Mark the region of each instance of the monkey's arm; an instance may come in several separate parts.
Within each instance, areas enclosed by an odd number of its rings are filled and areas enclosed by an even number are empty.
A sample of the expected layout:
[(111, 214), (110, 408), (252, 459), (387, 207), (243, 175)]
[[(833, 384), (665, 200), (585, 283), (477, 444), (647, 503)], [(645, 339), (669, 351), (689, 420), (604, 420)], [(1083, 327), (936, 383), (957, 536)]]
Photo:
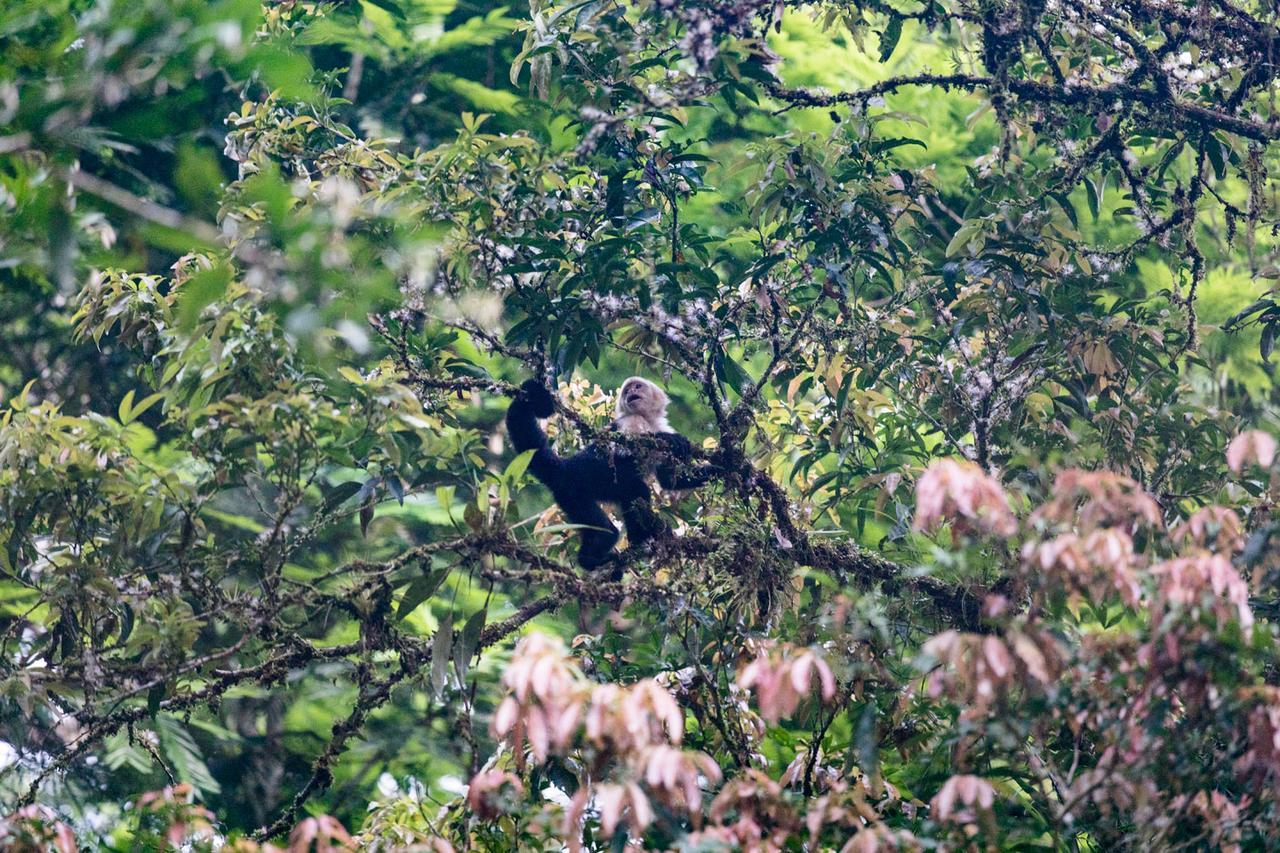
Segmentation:
[(549, 391), (536, 380), (529, 379), (522, 384), (521, 389), (508, 408), (506, 419), (508, 433), (517, 452), (535, 450), (534, 455), (530, 463), (529, 470), (555, 493), (561, 488), (565, 464), (551, 447), (539, 421), (554, 414), (554, 399)]
[(660, 449), (665, 457), (665, 461), (656, 468), (655, 473), (659, 483), (664, 489), (692, 489), (704, 485), (718, 473), (719, 469), (715, 465), (695, 463), (692, 458), (693, 448), (688, 439), (677, 433), (656, 433), (653, 437), (660, 442)]
[(540, 450), (548, 447), (547, 438), (538, 421), (553, 414), (554, 410), (554, 400), (548, 390), (536, 380), (530, 379), (522, 383), (520, 391), (513, 400), (506, 414), (506, 420), (509, 434), (518, 453), (531, 449)]

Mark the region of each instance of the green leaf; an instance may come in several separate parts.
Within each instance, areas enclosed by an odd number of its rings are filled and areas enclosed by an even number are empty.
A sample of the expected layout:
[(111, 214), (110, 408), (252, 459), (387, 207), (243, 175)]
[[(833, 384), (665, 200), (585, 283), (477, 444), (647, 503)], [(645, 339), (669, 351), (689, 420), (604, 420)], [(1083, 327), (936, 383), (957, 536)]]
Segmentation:
[(118, 420), (123, 425), (127, 425), (131, 420), (132, 403), (135, 393), (131, 388), (122, 398), (118, 408)]
[[(135, 617), (133, 608), (127, 603), (121, 603), (120, 626), (117, 637), (117, 642), (121, 645), (125, 644), (131, 635), (135, 624)], [(4, 551), (0, 548), (0, 557)]]
[(452, 521), (452, 508), (454, 496), (456, 492), (456, 486), (450, 485), (442, 485), (435, 488), (435, 496), (438, 506), (449, 515)]
[(877, 707), (875, 701), (868, 701), (864, 707), (858, 721), (855, 737), (858, 761), (862, 773), (867, 777), (874, 778), (878, 777), (879, 759), (879, 741), (876, 714)]
[(952, 257), (962, 250), (979, 232), (979, 228), (976, 224), (970, 223), (966, 223), (957, 231), (948, 245), (945, 252), (947, 257)]
[(110, 770), (117, 770), (123, 767), (127, 767), (139, 773), (149, 773), (154, 769), (152, 760), (145, 750), (131, 743), (128, 733), (122, 729), (105, 741), (106, 752), (103, 758), (104, 763)]
[(178, 164), (173, 173), (173, 179), (187, 202), (196, 209), (205, 209), (216, 213), (225, 179), (221, 170), (218, 157), (212, 149), (199, 147), (189, 142), (181, 145), (178, 150)]
[(515, 115), (522, 101), (518, 95), (504, 90), (490, 88), (478, 82), (444, 73), (434, 73), (428, 78), (432, 86), (454, 93), (467, 101), (471, 106), (488, 113)]
[(754, 380), (742, 367), (726, 354), (722, 353), (715, 359), (714, 364), (717, 376), (735, 392), (741, 395), (746, 387), (752, 385)]
[(402, 21), (406, 20), (406, 15), (400, 4), (394, 0), (364, 0), (362, 1), (387, 11), (393, 17)]
[(890, 150), (907, 145), (915, 145), (927, 150), (928, 146), (924, 141), (910, 137), (895, 137), (876, 141), (872, 147), (875, 151), (880, 152)]
[(209, 269), (200, 271), (184, 282), (177, 291), (178, 321), (180, 330), (190, 333), (195, 326), (201, 312), (224, 294), (231, 281), (232, 271), (228, 265), (218, 264)]
[(433, 570), (426, 575), (412, 582), (405, 591), (397, 607), (396, 620), (403, 620), (421, 604), (435, 594), (449, 574), (451, 567), (445, 566)]
[(1105, 190), (1106, 178), (1105, 174), (1101, 174), (1095, 181), (1084, 181), (1088, 206), (1094, 220), (1098, 220), (1102, 204)]
[(347, 481), (336, 485), (326, 492), (322, 504), (322, 511), (328, 512), (333, 510), (362, 489), (362, 484), (357, 481)]
[(165, 392), (156, 392), (143, 399), (139, 404), (133, 406), (134, 391), (130, 390), (121, 401), (118, 411), (118, 418), (121, 424), (126, 426), (135, 420), (159, 400), (165, 397)]
[(512, 482), (519, 480), (523, 475), (527, 469), (536, 451), (534, 450), (528, 450), (517, 455), (509, 464), (504, 472), (503, 477)]
[(161, 683), (154, 686), (148, 691), (147, 698), (147, 707), (148, 715), (154, 719), (156, 717), (166, 692), (166, 684)]
[(1071, 222), (1073, 226), (1078, 228), (1079, 224), (1078, 219), (1077, 212), (1066, 193), (1049, 193), (1049, 197), (1053, 199), (1063, 211)]
[(313, 68), (309, 59), (305, 54), (280, 47), (278, 43), (256, 47), (250, 57), (255, 70), (259, 73), (269, 88), (275, 91), (283, 98), (303, 101), (314, 99), (317, 94), (315, 88), (310, 82)]
[(891, 13), (887, 26), (881, 34), (879, 44), (879, 62), (884, 63), (889, 60), (900, 39), (903, 27), (903, 17), (895, 13)]
[(135, 420), (144, 413), (157, 402), (165, 398), (166, 392), (155, 392), (145, 398), (131, 409), (131, 420)]
[(403, 483), (397, 474), (388, 474), (384, 479), (385, 484), (401, 506), (404, 504), (405, 492)]
[(1271, 299), (1263, 296), (1227, 320), (1222, 324), (1224, 329), (1231, 329), (1254, 314), (1263, 312), (1273, 307), (1276, 303)]
[(367, 536), (367, 530), (374, 516), (375, 508), (375, 494), (371, 492), (365, 497), (359, 512), (359, 522), (362, 536)]
[(647, 224), (657, 224), (661, 218), (661, 211), (655, 207), (650, 207), (642, 210), (628, 219), (625, 228), (627, 232), (633, 231)]
[(451, 611), (441, 618), (439, 626), (432, 644), (432, 660), (431, 679), (434, 692), (437, 698), (442, 697), (448, 684), (447, 680), (448, 668), (452, 653), (453, 639), (453, 615)]
[(458, 636), (454, 653), (454, 663), (460, 685), (465, 682), (470, 662), (476, 652), (480, 638), (487, 616), (487, 609), (481, 609), (472, 614), (467, 620)]
[(186, 727), (179, 719), (164, 713), (156, 719), (156, 729), (164, 756), (170, 763), (176, 777), (181, 781), (191, 784), (204, 796), (214, 795), (220, 793), (221, 787), (209, 770), (204, 760), (202, 752)]
[(1231, 150), (1210, 133), (1205, 139), (1204, 143), (1205, 151), (1214, 169), (1216, 177), (1220, 181), (1226, 177), (1226, 158)]

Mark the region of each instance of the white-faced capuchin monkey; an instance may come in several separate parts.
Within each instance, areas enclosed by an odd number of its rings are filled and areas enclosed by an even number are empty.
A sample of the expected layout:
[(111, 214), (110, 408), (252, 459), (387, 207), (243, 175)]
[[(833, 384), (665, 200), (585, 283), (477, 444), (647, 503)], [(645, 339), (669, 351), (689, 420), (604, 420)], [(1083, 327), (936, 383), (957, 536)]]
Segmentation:
[(570, 523), (584, 526), (578, 557), (581, 566), (590, 570), (609, 561), (620, 533), (599, 504), (608, 502), (620, 508), (631, 545), (640, 545), (664, 529), (664, 524), (650, 504), (651, 492), (645, 476), (651, 471), (664, 489), (693, 489), (705, 483), (716, 470), (713, 466), (691, 464), (691, 442), (670, 428), (666, 418), (668, 395), (655, 384), (638, 376), (624, 381), (618, 399), (614, 429), (627, 435), (654, 435), (660, 445), (653, 454), (662, 458), (648, 465), (628, 450), (614, 450), (596, 443), (568, 458), (561, 457), (551, 448), (538, 420), (551, 416), (555, 404), (550, 392), (536, 380), (526, 380), (506, 413), (507, 428), (517, 451), (536, 450), (528, 469), (548, 487)]

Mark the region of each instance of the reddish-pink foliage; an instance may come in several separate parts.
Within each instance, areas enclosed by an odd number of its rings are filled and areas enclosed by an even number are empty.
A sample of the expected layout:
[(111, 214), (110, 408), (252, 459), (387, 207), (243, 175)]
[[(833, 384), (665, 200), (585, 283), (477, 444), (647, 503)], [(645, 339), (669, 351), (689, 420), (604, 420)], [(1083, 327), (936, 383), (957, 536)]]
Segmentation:
[(32, 804), (21, 808), (0, 822), (0, 848), (13, 853), (43, 853), (48, 850), (57, 853), (76, 853), (78, 848), (72, 828), (51, 808), (38, 804)]
[(829, 665), (811, 649), (796, 649), (785, 646), (761, 646), (756, 657), (739, 672), (737, 680), (739, 688), (755, 691), (761, 717), (772, 724), (793, 714), (803, 699), (810, 695), (816, 682), (823, 700), (830, 701), (836, 696), (836, 682)]
[(1230, 470), (1239, 475), (1248, 464), (1255, 464), (1263, 468), (1270, 468), (1276, 458), (1277, 446), (1276, 439), (1269, 434), (1258, 430), (1250, 430), (1237, 435), (1229, 444), (1227, 450), (1227, 463)]
[(949, 778), (930, 802), (931, 816), (939, 821), (975, 822), (977, 814), (990, 813), (995, 803), (995, 789), (990, 782), (973, 775), (959, 774)]
[(921, 530), (931, 530), (946, 522), (951, 522), (955, 531), (1010, 536), (1017, 530), (1017, 521), (1010, 507), (1008, 498), (1000, 483), (975, 464), (966, 460), (944, 459), (931, 463), (916, 483), (916, 501), (915, 528)]

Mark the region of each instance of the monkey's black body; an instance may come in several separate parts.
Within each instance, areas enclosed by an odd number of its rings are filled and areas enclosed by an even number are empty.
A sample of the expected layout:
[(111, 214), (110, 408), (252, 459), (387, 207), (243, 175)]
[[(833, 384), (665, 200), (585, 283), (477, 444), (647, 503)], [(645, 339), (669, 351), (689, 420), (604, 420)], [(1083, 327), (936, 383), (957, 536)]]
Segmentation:
[[(553, 414), (555, 404), (548, 390), (532, 378), (526, 381), (507, 411), (506, 422), (516, 451), (536, 450), (528, 469), (548, 487), (570, 523), (584, 526), (578, 560), (588, 570), (607, 562), (620, 535), (600, 504), (604, 502), (619, 506), (631, 545), (640, 545), (664, 529), (664, 524), (650, 505), (651, 495), (643, 466), (629, 451), (594, 445), (566, 459), (554, 453), (538, 421)], [(695, 488), (707, 482), (711, 469), (706, 466), (690, 467), (691, 444), (679, 433), (654, 433), (651, 437), (659, 441), (662, 460), (653, 470), (661, 486), (671, 489)]]

